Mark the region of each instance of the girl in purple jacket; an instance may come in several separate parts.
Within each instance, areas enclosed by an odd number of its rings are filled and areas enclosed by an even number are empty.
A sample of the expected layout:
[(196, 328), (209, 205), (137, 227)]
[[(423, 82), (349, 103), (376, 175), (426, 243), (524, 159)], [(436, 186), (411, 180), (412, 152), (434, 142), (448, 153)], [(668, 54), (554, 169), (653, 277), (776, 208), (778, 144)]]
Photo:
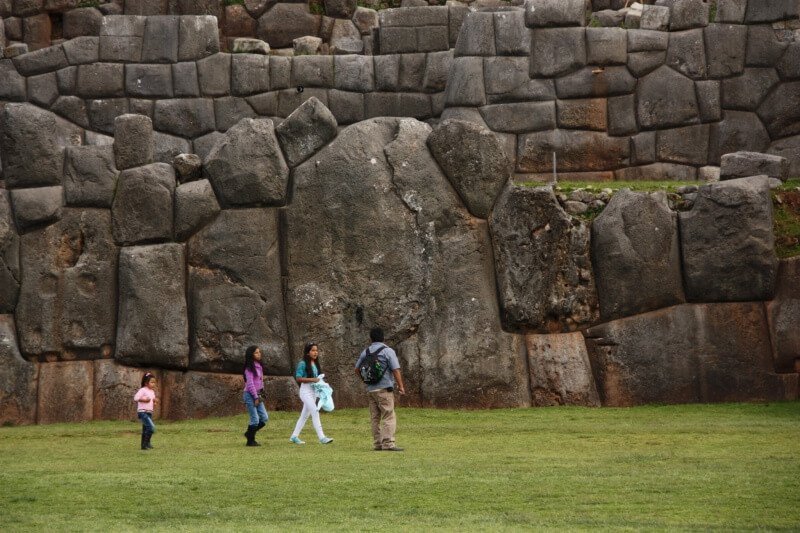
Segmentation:
[(265, 426), (269, 418), (263, 400), (263, 371), (261, 363), (262, 353), (259, 347), (251, 346), (246, 349), (243, 373), (245, 384), (243, 395), (243, 399), (249, 415), (249, 425), (244, 435), (247, 439), (246, 446), (261, 446), (255, 439), (256, 432)]

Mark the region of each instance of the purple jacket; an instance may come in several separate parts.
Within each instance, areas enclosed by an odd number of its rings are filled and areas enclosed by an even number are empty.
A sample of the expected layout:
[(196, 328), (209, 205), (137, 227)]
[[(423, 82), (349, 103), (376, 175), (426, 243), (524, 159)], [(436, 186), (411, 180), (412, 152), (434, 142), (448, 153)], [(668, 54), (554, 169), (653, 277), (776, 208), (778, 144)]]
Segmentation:
[(245, 391), (251, 394), (254, 399), (258, 397), (258, 393), (264, 388), (263, 381), (263, 370), (261, 365), (258, 361), (254, 361), (255, 374), (248, 369), (244, 370), (245, 382)]

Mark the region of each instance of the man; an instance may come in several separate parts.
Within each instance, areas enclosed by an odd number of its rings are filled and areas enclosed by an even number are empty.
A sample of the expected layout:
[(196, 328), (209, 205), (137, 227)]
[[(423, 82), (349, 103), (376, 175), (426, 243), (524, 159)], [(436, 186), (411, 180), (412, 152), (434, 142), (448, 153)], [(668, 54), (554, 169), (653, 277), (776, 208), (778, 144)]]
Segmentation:
[(373, 355), (377, 354), (377, 358), (386, 370), (380, 380), (374, 384), (368, 384), (367, 388), (373, 438), (373, 448), (377, 451), (404, 451), (395, 445), (396, 416), (394, 410), (394, 393), (395, 386), (401, 396), (406, 393), (398, 359), (395, 351), (384, 344), (384, 332), (379, 326), (370, 330), (371, 344), (360, 355), (355, 366), (355, 373), (361, 378), (360, 367), (368, 352)]

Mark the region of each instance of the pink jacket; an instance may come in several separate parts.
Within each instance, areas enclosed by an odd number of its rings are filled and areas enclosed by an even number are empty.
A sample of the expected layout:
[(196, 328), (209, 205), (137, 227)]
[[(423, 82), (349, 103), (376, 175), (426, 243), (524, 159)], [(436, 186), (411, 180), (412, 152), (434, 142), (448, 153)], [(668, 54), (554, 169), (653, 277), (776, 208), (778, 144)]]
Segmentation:
[(147, 387), (143, 387), (138, 390), (134, 396), (134, 400), (137, 401), (137, 412), (152, 412), (154, 408), (154, 400), (156, 397), (155, 391)]

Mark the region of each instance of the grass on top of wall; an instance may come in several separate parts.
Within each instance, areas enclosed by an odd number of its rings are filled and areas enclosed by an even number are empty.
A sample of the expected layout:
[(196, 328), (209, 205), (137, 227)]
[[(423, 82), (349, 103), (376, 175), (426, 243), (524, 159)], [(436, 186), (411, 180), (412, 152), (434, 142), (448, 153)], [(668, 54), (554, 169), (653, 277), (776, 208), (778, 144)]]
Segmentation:
[(0, 531), (66, 530), (269, 530), (316, 531), (541, 530), (702, 530), (799, 529), (800, 520), (800, 401), (787, 403), (650, 406), (623, 409), (569, 407), (472, 411), (399, 408), (397, 444), (406, 448), (404, 453), (372, 452), (366, 409), (349, 409), (323, 415), (324, 429), (336, 440), (328, 446), (318, 444), (309, 423), (302, 435), (309, 443), (298, 447), (287, 442), (298, 413), (276, 412), (259, 436), (262, 448), (243, 447), (244, 416), (171, 423), (159, 420), (151, 451), (138, 451), (138, 424), (131, 421), (0, 428)]

